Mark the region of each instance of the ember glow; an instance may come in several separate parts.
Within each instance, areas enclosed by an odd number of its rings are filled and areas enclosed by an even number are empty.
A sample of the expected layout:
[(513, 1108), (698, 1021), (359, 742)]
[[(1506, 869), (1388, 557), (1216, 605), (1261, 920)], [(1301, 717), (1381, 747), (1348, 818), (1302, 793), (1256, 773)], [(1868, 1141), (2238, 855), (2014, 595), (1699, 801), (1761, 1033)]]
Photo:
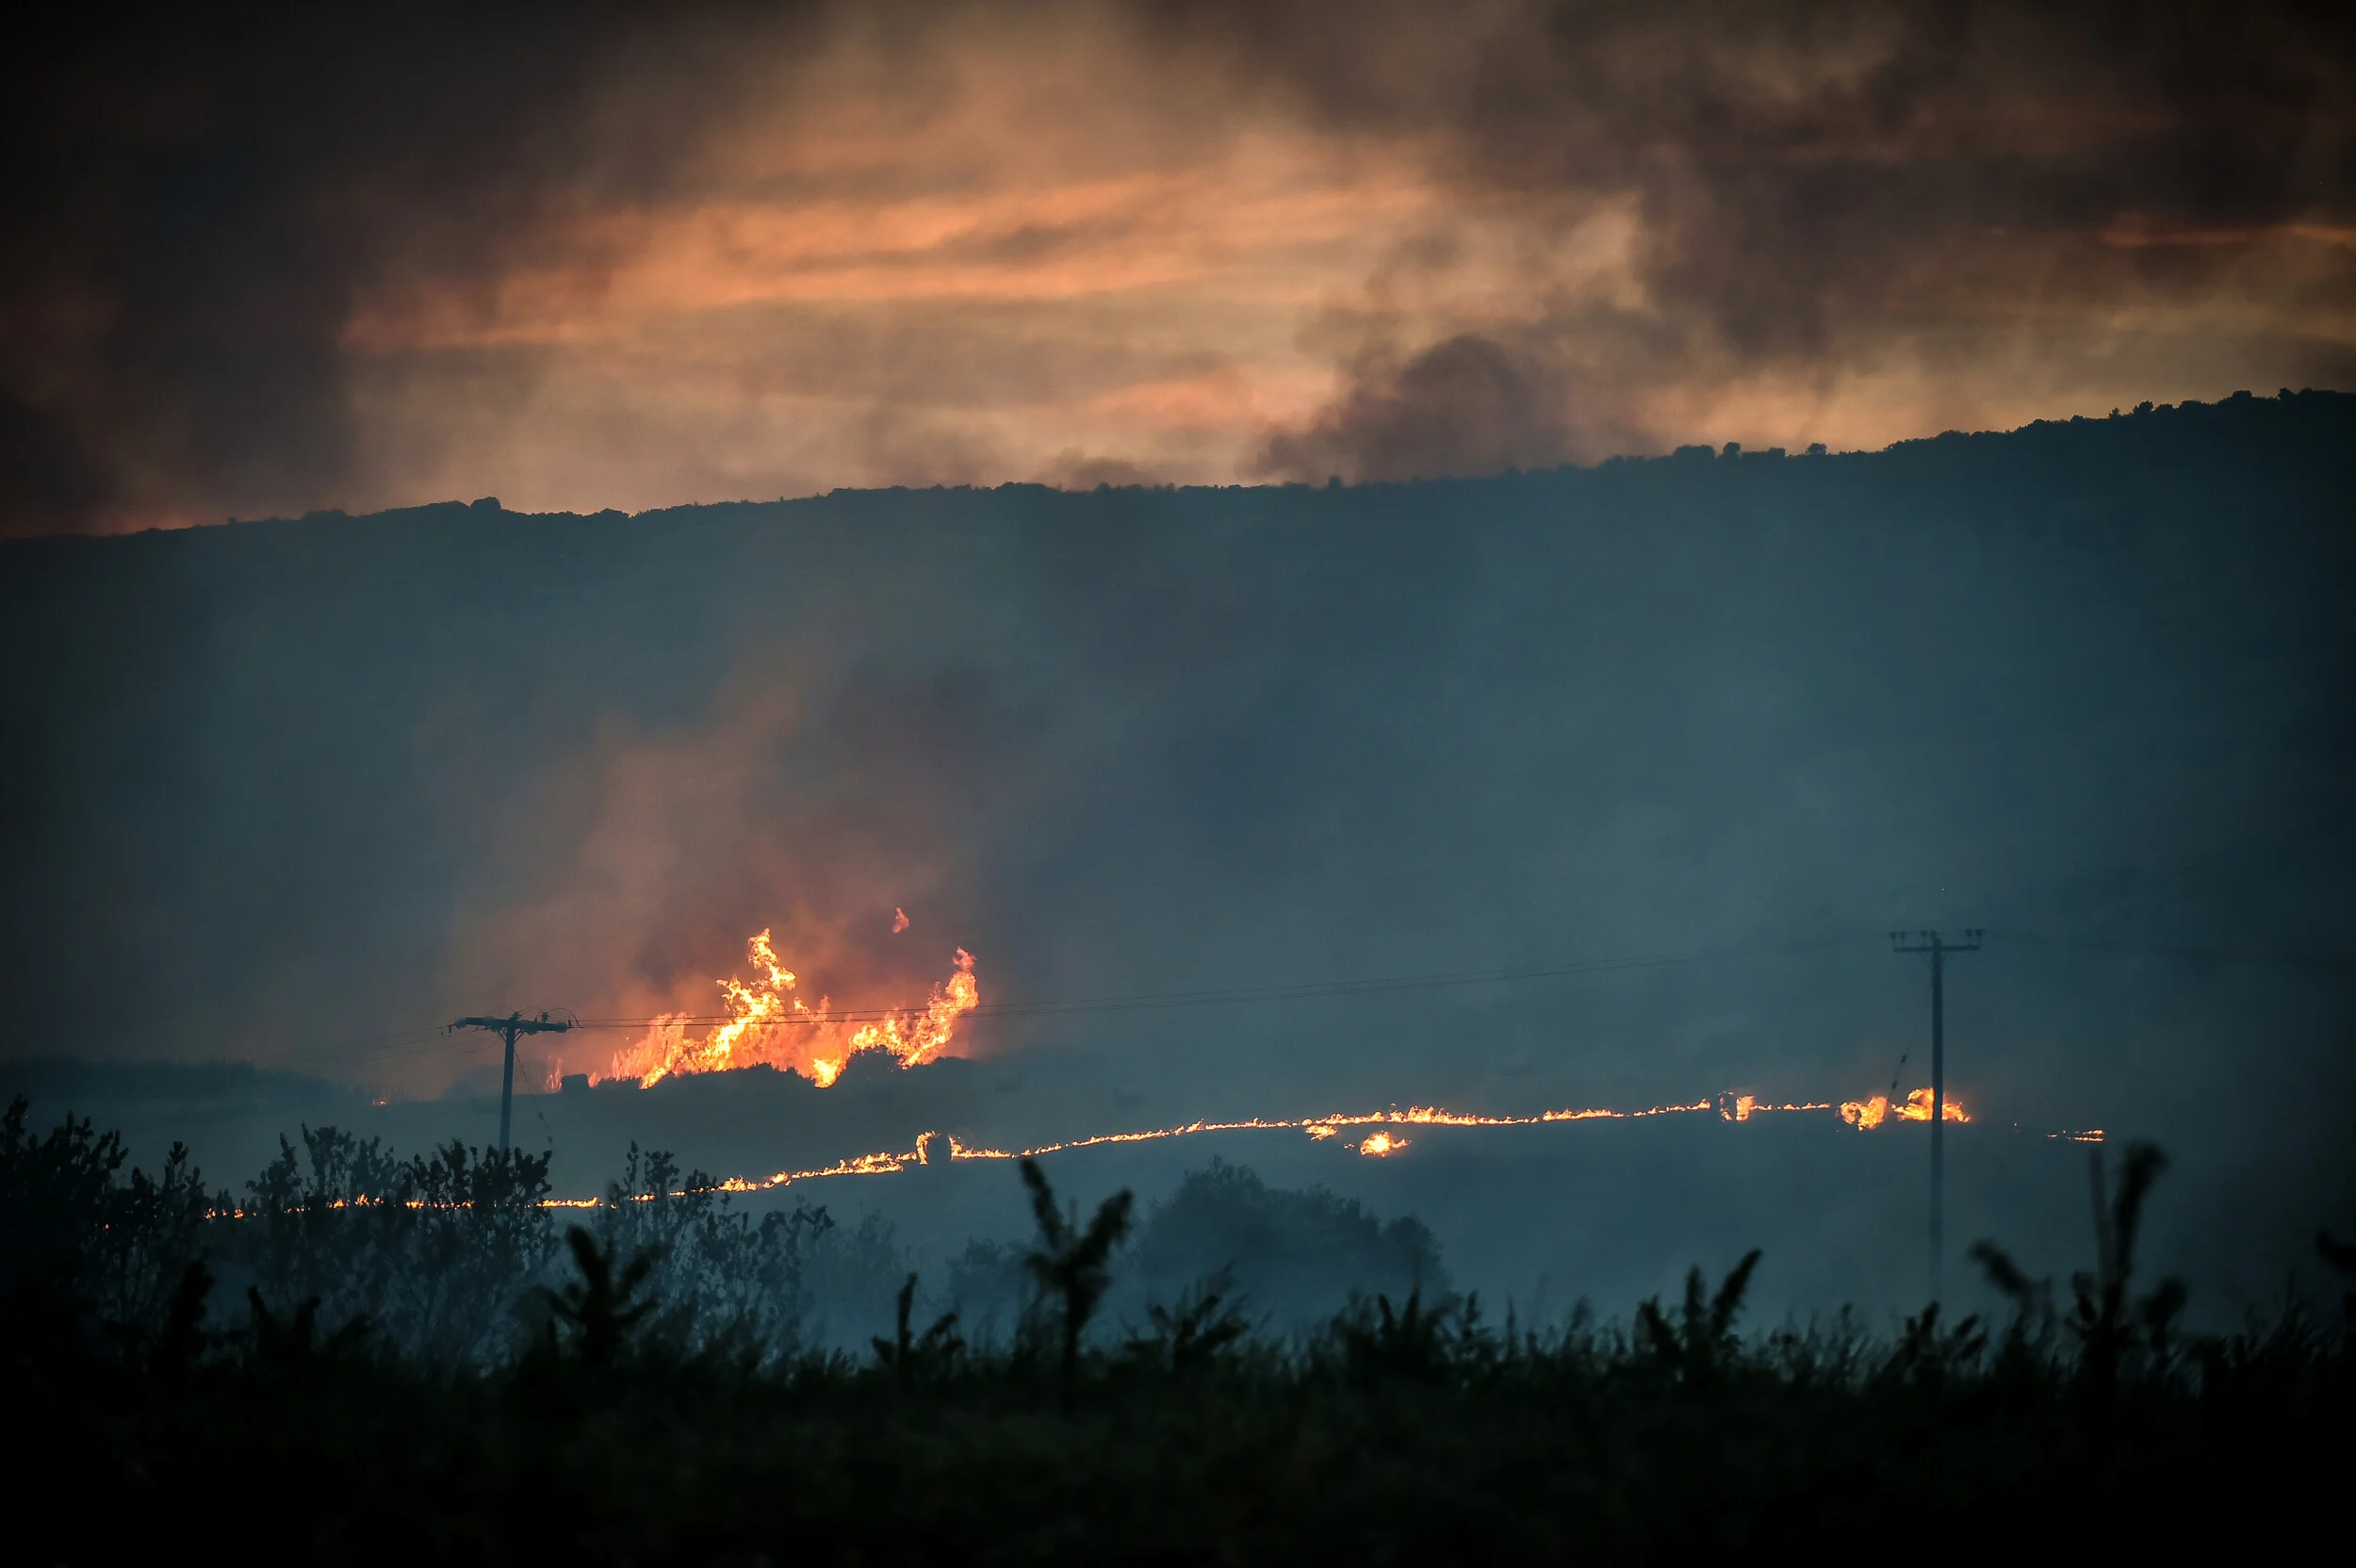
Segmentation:
[(812, 1007), (802, 997), (800, 978), (777, 955), (770, 931), (764, 930), (747, 943), (753, 976), (720, 982), (728, 1018), (699, 1037), (688, 1035), (693, 1014), (659, 1015), (641, 1039), (614, 1054), (606, 1073), (592, 1074), (592, 1082), (632, 1078), (646, 1087), (675, 1074), (703, 1073), (761, 1065), (799, 1072), (822, 1087), (833, 1085), (853, 1054), (865, 1051), (886, 1051), (905, 1069), (949, 1053), (957, 1020), (979, 1004), (973, 956), (957, 948), (951, 975), (935, 987), (923, 1010), (892, 1010), (863, 1021), (836, 1017), (823, 995)]

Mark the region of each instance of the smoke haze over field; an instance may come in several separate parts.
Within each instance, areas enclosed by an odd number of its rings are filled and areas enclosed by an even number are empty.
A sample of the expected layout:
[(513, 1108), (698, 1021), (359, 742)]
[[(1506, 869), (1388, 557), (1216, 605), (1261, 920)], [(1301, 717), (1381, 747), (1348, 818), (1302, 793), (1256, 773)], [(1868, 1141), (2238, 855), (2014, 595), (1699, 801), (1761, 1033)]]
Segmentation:
[(88, 531), (495, 494), (521, 509), (644, 507), (890, 483), (1374, 478), (1481, 473), (1698, 441), (1846, 447), (2253, 387), (2349, 384), (2356, 257), (2350, 27), (2324, 6), (1373, 4), (1070, 3), (1024, 6), (478, 7), (90, 9), (9, 58), (0, 153), (16, 213), (0, 272), (0, 531)]
[[(1949, 977), (1959, 1209), (2041, 1247), (2077, 1213), (2077, 1128), (2162, 1140), (2178, 1158), (2157, 1245), (2226, 1304), (2273, 1287), (2352, 1197), (2348, 822), (2356, 479), (2356, 30), (2340, 6), (1128, 0), (83, 9), (0, 62), (0, 1063), (146, 1141), (176, 1116), (223, 1180), (296, 1121), (360, 1119), (405, 1146), (489, 1134), (496, 1047), (450, 1019), (552, 1007), (595, 1022), (525, 1042), (526, 1135), (583, 1190), (632, 1137), (719, 1175), (905, 1149), (921, 1131), (1015, 1146), (1200, 1119), (1298, 1118), (1418, 1102), (1492, 1112), (1846, 1099), (1922, 1083), (1929, 1043), (1920, 961), (1891, 956), (1893, 926), (1986, 927)], [(1381, 1215), (1430, 1219), (1458, 1283), (1533, 1288), (1553, 1260), (1636, 1288), (1692, 1250), (1769, 1243), (1803, 1305), (1843, 1282), (1898, 1299), (1922, 1217), (1883, 1144), (1733, 1125), (1417, 1134), (1403, 1155), (1359, 1162), (1341, 1139), (1068, 1152), (1148, 1200), (1214, 1153), (1289, 1194), (1341, 1159)], [(778, 1075), (688, 1082), (734, 1044), (704, 1034), (724, 981), (739, 1008), (820, 1004), (862, 1016), (744, 1054), (830, 1079), (862, 1025), (892, 1030), (907, 1073), (872, 1059), (824, 1088)]]
[[(1035, 1140), (1210, 1117), (1301, 1116), (1417, 1102), (1488, 1112), (1677, 1102), (1737, 1087), (1777, 1101), (1862, 1096), (1927, 1047), (1923, 974), (1882, 936), (1901, 924), (1988, 927), (1949, 981), (1950, 1082), (1989, 1131), (2095, 1126), (2161, 1138), (2179, 1158), (2166, 1224), (2260, 1292), (2345, 1208), (2351, 1003), (2340, 918), (2356, 868), (2343, 800), (2348, 769), (2351, 400), (2317, 393), (2190, 406), (1847, 456), (1689, 455), (1481, 481), (1347, 488), (902, 491), (655, 514), (525, 516), (484, 505), (8, 546), (0, 573), (0, 717), (22, 749), (0, 807), (10, 1056), (253, 1061), (450, 1104), (401, 1111), (403, 1148), (430, 1130), (486, 1136), (487, 1037), (429, 1038), (450, 1017), (561, 1004), (590, 1018), (712, 1010), (756, 931), (839, 1005), (909, 1005), (969, 948), (986, 1004), (1024, 1004), (1683, 955), (1692, 962), (1580, 976), (1228, 1006), (965, 1020), (976, 1126)], [(1572, 1149), (1497, 1214), (1648, 1213)], [(1383, 1213), (1425, 1212), (1415, 1172), (1446, 1170), (1469, 1213), (1473, 1144), (1438, 1140), (1392, 1163)], [(687, 1161), (709, 1083), (646, 1092)], [(817, 1134), (780, 1115), (774, 1169), (797, 1165)], [(557, 1041), (574, 1071), (629, 1037)], [(1690, 1192), (1736, 1176), (1697, 1153)], [(2053, 1202), (2080, 1202), (2074, 1158)]]

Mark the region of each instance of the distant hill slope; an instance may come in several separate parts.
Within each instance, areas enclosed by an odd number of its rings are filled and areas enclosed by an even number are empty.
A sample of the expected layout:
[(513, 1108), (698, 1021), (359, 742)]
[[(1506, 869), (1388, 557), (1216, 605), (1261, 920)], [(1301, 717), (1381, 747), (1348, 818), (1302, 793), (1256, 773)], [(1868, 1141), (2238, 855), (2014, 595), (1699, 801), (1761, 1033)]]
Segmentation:
[[(0, 989), (9, 999), (0, 1054), (254, 1060), (384, 1091), (492, 1086), (485, 1038), (433, 1036), (451, 1017), (531, 1005), (610, 1018), (709, 1007), (764, 927), (815, 988), (855, 1005), (918, 1003), (964, 946), (989, 1002), (1046, 1002), (1678, 953), (1716, 958), (1579, 980), (1233, 1007), (977, 1019), (961, 1037), (1023, 1068), (1025, 1107), (1057, 1125), (1109, 1105), (1142, 1122), (1408, 1100), (1497, 1107), (1646, 1103), (1739, 1085), (1781, 1098), (1875, 1090), (1924, 1047), (1922, 978), (1879, 933), (1938, 921), (1992, 931), (1950, 986), (1954, 1080), (1994, 1120), (2153, 1132), (2182, 1152), (2188, 1211), (2291, 1249), (2338, 1211), (2355, 1010), (2338, 955), (2356, 869), (2345, 787), (2355, 769), (2356, 397), (2307, 392), (1916, 442), (1868, 455), (1686, 454), (1486, 480), (1337, 488), (889, 491), (646, 514), (519, 516), (480, 503), (0, 547)], [(628, 1033), (562, 1041), (567, 1069), (598, 1065)]]

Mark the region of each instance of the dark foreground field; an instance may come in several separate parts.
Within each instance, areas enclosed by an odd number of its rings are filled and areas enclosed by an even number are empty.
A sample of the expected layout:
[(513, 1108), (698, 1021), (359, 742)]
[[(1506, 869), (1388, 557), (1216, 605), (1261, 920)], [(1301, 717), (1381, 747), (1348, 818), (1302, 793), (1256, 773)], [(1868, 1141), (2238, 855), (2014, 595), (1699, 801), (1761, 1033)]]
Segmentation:
[(1375, 1298), (1283, 1343), (1251, 1332), (1211, 1280), (1121, 1327), (1094, 1322), (1130, 1215), (1118, 1198), (1083, 1218), (1033, 1179), (1040, 1235), (1023, 1257), (1031, 1302), (1009, 1336), (968, 1345), (959, 1322), (901, 1306), (898, 1328), (858, 1357), (803, 1344), (795, 1315), (822, 1213), (749, 1217), (688, 1179), (635, 1168), (599, 1210), (549, 1210), (544, 1159), (448, 1149), (402, 1163), (367, 1145), (315, 1143), (250, 1184), (234, 1219), (185, 1166), (123, 1180), (119, 1149), (82, 1122), (33, 1136), (18, 1104), (0, 1141), (6, 1276), (5, 1392), (21, 1441), (9, 1475), (17, 1561), (97, 1561), (182, 1554), (212, 1541), (284, 1560), (1549, 1560), (1762, 1545), (1988, 1559), (2065, 1544), (2086, 1550), (2345, 1535), (2351, 1326), (2286, 1309), (2233, 1335), (2180, 1334), (2181, 1289), (2134, 1276), (2135, 1226), (2161, 1163), (2145, 1148), (2111, 1158), (2095, 1267), (2058, 1287), (2021, 1278), (1991, 1250), (1978, 1260), (2016, 1304), (2004, 1321), (1946, 1323), (1926, 1313), (1888, 1339), (1844, 1318), (1746, 1338), (1740, 1315), (1750, 1263), (1611, 1324), (1581, 1315), (1533, 1333), (1462, 1299)]

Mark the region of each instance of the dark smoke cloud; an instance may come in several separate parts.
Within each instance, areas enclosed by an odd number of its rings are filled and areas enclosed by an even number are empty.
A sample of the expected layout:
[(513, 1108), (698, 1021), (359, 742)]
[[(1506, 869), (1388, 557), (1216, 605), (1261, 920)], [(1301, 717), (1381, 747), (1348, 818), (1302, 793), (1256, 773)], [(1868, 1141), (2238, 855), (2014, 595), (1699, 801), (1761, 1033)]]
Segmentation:
[(795, 35), (802, 7), (742, 13), (721, 29), (691, 11), (620, 7), (443, 6), (316, 8), (268, 6), (235, 8), (114, 7), (80, 13), (36, 46), (12, 51), (1, 83), (0, 161), (12, 216), (0, 284), (0, 527), (16, 533), (160, 517), (221, 498), (259, 512), (340, 501), (355, 465), (341, 339), (361, 291), (415, 276), (484, 288), (549, 242), (553, 219), (642, 197), (670, 179), (679, 151), (729, 102), (746, 45), (772, 52)]
[(1566, 416), (1553, 367), (1520, 356), (1489, 338), (1468, 334), (1450, 337), (1417, 353), (1401, 367), (1353, 367), (1352, 388), (1309, 430), (1272, 434), (1264, 460), (1267, 470), (1288, 474), (1332, 472), (1383, 479), (1484, 472), (1562, 462), (1569, 454), (1563, 433)]
[[(1264, 470), (1311, 477), (1329, 460), (1370, 475), (1479, 471), (1550, 447), (1593, 458), (1626, 433), (1583, 406), (1547, 406), (1546, 379), (1585, 375), (1619, 405), (1680, 381), (1777, 368), (1808, 377), (1902, 358), (1966, 377), (2033, 333), (2046, 353), (2149, 358), (2165, 329), (2116, 317), (2186, 310), (2223, 295), (2257, 302), (2269, 328), (2171, 355), (2209, 374), (2347, 384), (2356, 366), (2344, 325), (2356, 292), (2356, 34), (2338, 7), (1865, 5), (1555, 5), (1511, 8), (1467, 49), (1425, 17), (1397, 8), (1339, 53), (1301, 11), (1257, 7), (1182, 7), (1180, 24), (1203, 48), (1228, 38), (1227, 67), (1344, 125), (1438, 135), (1466, 188), (1577, 214), (1626, 198), (1642, 217), (1641, 297), (1615, 313), (1533, 297), (1520, 318), (1424, 346), (1395, 341), (1348, 356), (1349, 385), (1307, 431), (1276, 433), (1262, 454)], [(1500, 431), (1469, 412), (1502, 395), (1527, 428)], [(1392, 68), (1420, 44), (1429, 74)]]
[[(424, 433), (384, 434), (364, 406), (414, 351), (355, 349), (364, 309), (414, 299), (487, 323), (512, 279), (545, 275), (590, 308), (636, 213), (679, 207), (727, 183), (728, 139), (798, 98), (838, 106), (782, 131), (822, 150), (759, 193), (788, 213), (802, 196), (1010, 188), (1039, 149), (975, 143), (941, 107), (973, 88), (961, 61), (1011, 98), (1043, 101), (1107, 172), (1219, 168), (1239, 127), (1301, 128), (1414, 161), (1513, 253), (1472, 289), (1468, 222), (1445, 214), (1307, 324), (1303, 341), (1342, 377), (1332, 401), (1305, 418), (1278, 417), (1219, 477), (1464, 473), (1671, 444), (1729, 422), (1782, 430), (1857, 382), (1915, 386), (1892, 434), (2086, 405), (2089, 387), (2162, 398), (2356, 380), (2356, 162), (2350, 28), (2334, 7), (1875, 4), (1482, 6), (1240, 4), (699, 8), (107, 8), (10, 56), (0, 154), (13, 220), (0, 269), (0, 530), (17, 533), (421, 498), (400, 477), (563, 376), (544, 347), (451, 349), (420, 385)], [(863, 481), (1161, 474), (1169, 459), (1055, 429), (1026, 449), (963, 406), (1083, 407), (1099, 390), (1019, 314), (1004, 318), (1004, 376), (943, 416), (930, 376), (940, 335), (990, 342), (989, 306), (963, 300), (884, 321), (855, 363), (816, 348), (849, 317), (819, 309), (752, 366), (710, 350), (693, 368), (725, 406), (679, 424), (721, 428), (781, 380), (842, 408), (841, 435), (764, 468), (760, 428), (647, 479), (662, 499)], [(668, 409), (633, 406), (571, 425), (544, 467), (608, 473), (624, 424), (672, 447)], [(1091, 238), (1087, 219), (948, 242), (934, 260), (1007, 269)], [(1565, 275), (1606, 220), (1624, 243), (1611, 287)], [(1147, 364), (1195, 327), (1125, 331), (1142, 382), (1185, 370)], [(825, 126), (855, 122), (903, 140), (871, 155), (825, 143)], [(468, 451), (458, 473), (499, 466)]]

